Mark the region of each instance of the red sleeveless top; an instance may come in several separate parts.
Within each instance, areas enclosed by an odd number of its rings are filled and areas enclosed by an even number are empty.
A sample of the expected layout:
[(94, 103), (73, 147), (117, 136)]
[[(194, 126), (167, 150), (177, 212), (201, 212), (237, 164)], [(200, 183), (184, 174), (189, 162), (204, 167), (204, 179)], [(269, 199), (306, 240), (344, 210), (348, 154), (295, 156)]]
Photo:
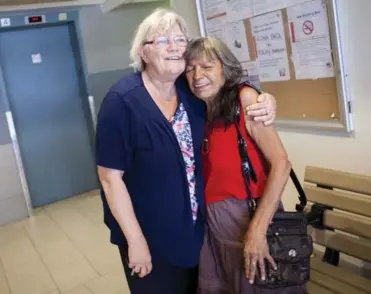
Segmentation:
[[(207, 125), (203, 150), (203, 164), (205, 183), (205, 200), (207, 205), (233, 197), (241, 200), (246, 199), (248, 195), (241, 169), (241, 161), (238, 149), (236, 124), (232, 124), (226, 128), (224, 121), (216, 121), (211, 126)], [(265, 188), (268, 174), (266, 160), (255, 143), (246, 130), (243, 112), (241, 111), (239, 126), (242, 135), (246, 141), (249, 158), (257, 177), (257, 183), (250, 181), (251, 189), (253, 198), (258, 198), (262, 196)]]

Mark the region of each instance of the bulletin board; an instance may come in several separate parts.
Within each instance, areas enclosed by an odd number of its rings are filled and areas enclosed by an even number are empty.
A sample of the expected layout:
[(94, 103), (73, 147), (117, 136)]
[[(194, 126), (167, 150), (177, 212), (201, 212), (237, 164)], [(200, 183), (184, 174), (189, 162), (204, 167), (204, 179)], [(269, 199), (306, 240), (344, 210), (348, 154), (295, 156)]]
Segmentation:
[(198, 15), (202, 36), (213, 36), (226, 42), (240, 61), (245, 71), (247, 80), (259, 87), (262, 91), (274, 95), (277, 101), (277, 126), (300, 129), (320, 130), (346, 132), (352, 132), (351, 105), (347, 92), (347, 78), (337, 17), (337, 0), (197, 0)]

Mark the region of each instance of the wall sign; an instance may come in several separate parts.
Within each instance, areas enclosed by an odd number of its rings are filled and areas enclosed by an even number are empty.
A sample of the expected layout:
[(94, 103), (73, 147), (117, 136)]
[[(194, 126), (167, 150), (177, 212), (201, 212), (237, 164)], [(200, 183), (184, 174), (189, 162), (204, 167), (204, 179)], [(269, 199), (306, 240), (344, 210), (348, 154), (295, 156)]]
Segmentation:
[(11, 22), (10, 18), (1, 18), (1, 27), (7, 27), (11, 26)]
[(58, 18), (59, 21), (65, 21), (69, 18), (68, 17), (67, 13), (59, 13)]
[(37, 54), (32, 54), (32, 63), (34, 64), (38, 64), (42, 62), (41, 54), (39, 53)]

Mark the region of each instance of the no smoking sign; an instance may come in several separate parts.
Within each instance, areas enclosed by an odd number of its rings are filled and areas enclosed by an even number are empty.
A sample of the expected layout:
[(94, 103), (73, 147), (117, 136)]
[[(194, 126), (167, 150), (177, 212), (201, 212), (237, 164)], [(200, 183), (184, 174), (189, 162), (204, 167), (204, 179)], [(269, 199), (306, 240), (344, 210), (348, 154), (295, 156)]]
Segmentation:
[(312, 21), (308, 20), (303, 23), (303, 30), (304, 34), (309, 35), (311, 35), (313, 33), (314, 29), (314, 25)]

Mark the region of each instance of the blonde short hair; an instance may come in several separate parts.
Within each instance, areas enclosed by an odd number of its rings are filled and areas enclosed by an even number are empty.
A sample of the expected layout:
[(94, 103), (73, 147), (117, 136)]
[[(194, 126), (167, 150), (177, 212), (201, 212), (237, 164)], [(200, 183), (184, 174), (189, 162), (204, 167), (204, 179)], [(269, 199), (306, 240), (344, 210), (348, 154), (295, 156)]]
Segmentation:
[(132, 42), (132, 46), (130, 52), (130, 58), (132, 62), (130, 65), (132, 67), (137, 71), (143, 71), (145, 67), (144, 61), (142, 59), (139, 52), (145, 41), (149, 41), (148, 38), (155, 36), (155, 35), (165, 33), (172, 28), (177, 24), (180, 28), (183, 33), (187, 36), (187, 29), (185, 21), (181, 16), (174, 12), (168, 9), (158, 8), (145, 18), (139, 26), (138, 26)]

